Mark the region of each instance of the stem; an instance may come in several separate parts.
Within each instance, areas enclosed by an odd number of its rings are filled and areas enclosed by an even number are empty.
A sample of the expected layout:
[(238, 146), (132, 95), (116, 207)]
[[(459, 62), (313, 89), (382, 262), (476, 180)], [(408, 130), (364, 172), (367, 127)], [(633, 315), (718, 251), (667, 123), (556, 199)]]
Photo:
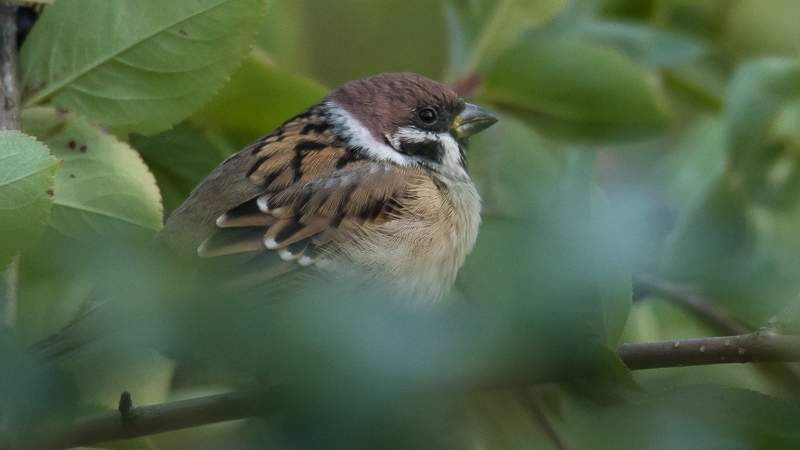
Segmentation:
[(750, 330), (735, 319), (716, 306), (712, 302), (697, 294), (688, 286), (682, 286), (660, 281), (647, 276), (637, 276), (634, 281), (636, 290), (641, 290), (649, 294), (653, 294), (678, 307), (689, 311), (710, 327), (721, 333), (733, 335), (747, 334)]
[[(721, 334), (738, 335), (748, 334), (749, 330), (712, 301), (698, 294), (689, 286), (681, 286), (661, 281), (645, 276), (638, 276), (635, 280), (635, 288), (650, 294), (654, 294), (678, 307), (688, 311)], [(772, 366), (759, 366), (760, 371), (775, 379), (796, 398), (800, 401), (800, 370), (797, 365), (787, 362), (782, 362)], [(768, 331), (779, 333), (783, 325), (788, 322), (800, 303), (800, 296), (798, 296), (772, 321), (767, 325)]]
[(3, 101), (0, 122), (0, 130), (19, 130), (19, 93), (17, 79), (17, 53), (16, 30), (16, 15), (17, 7), (16, 3), (3, 0), (0, 4), (0, 83), (2, 83), (2, 93)]
[(638, 370), (658, 368), (734, 363), (763, 362), (800, 362), (800, 336), (779, 335), (763, 329), (743, 335), (663, 341), (634, 344), (623, 344), (616, 349), (618, 354), (630, 370)]
[[(0, 108), (0, 130), (19, 130), (19, 92), (17, 84), (17, 53), (16, 30), (16, 16), (17, 6), (15, 2), (11, 1), (0, 0), (0, 89), (2, 97), (2, 108)], [(19, 260), (17, 255), (0, 275), (0, 327), (10, 331), (14, 329), (16, 320)]]
[(502, 0), (495, 8), (490, 19), (483, 29), (474, 47), (468, 63), (466, 73), (471, 73), (475, 72), (483, 58), (493, 38), (497, 33), (514, 0)]
[(18, 291), (19, 263), (19, 257), (17, 254), (0, 275), (0, 330), (5, 330), (12, 333), (16, 324), (16, 315)]
[(518, 395), (523, 404), (536, 421), (543, 429), (557, 450), (569, 450), (569, 447), (548, 418), (546, 414), (539, 398), (535, 393), (528, 389), (519, 389)]

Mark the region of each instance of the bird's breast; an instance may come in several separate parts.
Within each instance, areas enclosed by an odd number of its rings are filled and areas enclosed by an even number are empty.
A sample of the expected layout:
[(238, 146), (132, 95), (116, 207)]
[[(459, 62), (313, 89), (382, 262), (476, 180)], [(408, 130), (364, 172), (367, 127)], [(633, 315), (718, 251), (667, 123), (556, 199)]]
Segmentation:
[(403, 206), (396, 218), (373, 226), (342, 247), (349, 261), (372, 272), (374, 277), (389, 285), (393, 295), (409, 298), (414, 302), (427, 303), (437, 301), (447, 294), (455, 280), (458, 271), (475, 242), (480, 222), (480, 198), (471, 179), (459, 180), (443, 180), (437, 183), (424, 183), (411, 187)]

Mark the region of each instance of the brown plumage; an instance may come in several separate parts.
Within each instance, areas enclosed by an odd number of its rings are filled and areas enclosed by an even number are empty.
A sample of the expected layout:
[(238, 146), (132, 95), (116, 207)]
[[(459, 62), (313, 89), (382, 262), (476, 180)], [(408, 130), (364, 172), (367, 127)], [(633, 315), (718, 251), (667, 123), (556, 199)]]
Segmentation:
[[(463, 166), (463, 138), (495, 122), (487, 113), (463, 102), (451, 91), (440, 84), (414, 74), (384, 74), (351, 82), (222, 163), (193, 191), (189, 199), (173, 213), (156, 241), (182, 254), (246, 266), (250, 281), (261, 281), (308, 268), (336, 276), (353, 276), (384, 283), (394, 292), (403, 292), (417, 300), (437, 300), (449, 289), (461, 264), (475, 241), (479, 222), (480, 200)], [(429, 123), (431, 112), (419, 113), (423, 109), (434, 110), (435, 121)]]

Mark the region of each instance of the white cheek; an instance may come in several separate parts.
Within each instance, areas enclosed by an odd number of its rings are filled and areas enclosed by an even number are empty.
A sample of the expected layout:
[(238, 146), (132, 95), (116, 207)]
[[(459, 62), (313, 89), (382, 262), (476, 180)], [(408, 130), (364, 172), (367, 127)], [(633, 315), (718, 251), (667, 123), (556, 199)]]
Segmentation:
[(459, 146), (456, 140), (448, 133), (440, 133), (439, 138), (443, 145), (444, 149), (444, 153), (442, 165), (451, 169), (454, 169), (458, 168), (458, 170), (465, 173), (462, 166), (462, 158)]
[(401, 141), (418, 143), (421, 142), (439, 141), (439, 136), (435, 133), (425, 131), (412, 127), (402, 127), (393, 135), (388, 138), (393, 145), (399, 152)]
[(377, 160), (391, 161), (404, 166), (412, 165), (412, 161), (389, 146), (376, 140), (368, 129), (357, 119), (345, 110), (332, 102), (327, 103), (328, 111), (331, 120), (342, 136), (349, 136), (348, 144), (353, 147), (358, 147), (367, 154)]
[(443, 145), (444, 152), (441, 165), (449, 170), (453, 170), (461, 174), (467, 175), (462, 166), (461, 153), (458, 143), (451, 134), (446, 132), (440, 133), (429, 132), (412, 127), (402, 127), (395, 134), (387, 137), (394, 147), (399, 150), (402, 142), (427, 142), (438, 141)]

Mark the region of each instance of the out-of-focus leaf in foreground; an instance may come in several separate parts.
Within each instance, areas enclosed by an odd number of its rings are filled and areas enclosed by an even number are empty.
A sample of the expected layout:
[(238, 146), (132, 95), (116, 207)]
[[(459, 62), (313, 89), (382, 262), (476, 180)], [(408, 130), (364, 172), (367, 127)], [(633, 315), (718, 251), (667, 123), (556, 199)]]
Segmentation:
[(56, 106), (77, 112), (110, 127), (115, 134), (123, 136), (131, 132), (151, 134), (164, 130), (187, 116), (217, 91), (240, 63), (257, 31), (265, 4), (264, 0), (179, 0), (164, 2), (155, 0), (100, 2), (81, 0), (63, 0), (49, 6), (28, 37), (20, 55), (20, 73), (25, 105), (31, 107), (51, 100)]
[(723, 450), (797, 448), (800, 443), (798, 432), (800, 421), (797, 406), (753, 391), (721, 387), (717, 385), (699, 385), (695, 384), (661, 392), (653, 395), (634, 397), (625, 403), (600, 409), (582, 406), (570, 409), (567, 421), (572, 422), (571, 437), (578, 448), (629, 450), (646, 448), (656, 450), (682, 449), (701, 450), (712, 448)]
[(604, 241), (609, 244), (597, 251), (597, 255), (603, 255), (603, 260), (597, 262), (597, 271), (603, 322), (603, 337), (606, 344), (610, 346), (616, 346), (625, 327), (632, 304), (632, 285), (630, 269), (625, 262), (625, 258), (621, 253), (622, 236), (614, 236), (614, 230), (619, 229), (614, 224), (612, 212), (607, 200), (599, 188), (594, 188), (591, 194), (591, 208), (593, 221), (598, 230), (602, 230), (605, 235), (618, 238)]
[(76, 388), (62, 372), (53, 365), (45, 366), (31, 358), (31, 355), (3, 334), (0, 338), (0, 412), (4, 417), (3, 438), (11, 438), (12, 445), (27, 448), (31, 448), (43, 442), (36, 442), (44, 436), (43, 430), (52, 431), (70, 426), (73, 419), (78, 398)]
[(54, 177), (60, 161), (49, 154), (47, 147), (33, 138), (17, 131), (4, 130), (0, 132), (0, 268), (4, 268), (14, 254), (31, 245), (37, 240), (46, 227), (53, 202)]
[(686, 213), (670, 238), (661, 268), (667, 276), (676, 279), (690, 278), (701, 274), (705, 276), (719, 275), (731, 269), (732, 265), (740, 263), (753, 248), (754, 241), (753, 230), (745, 210), (745, 203), (741, 196), (732, 188), (727, 177), (723, 177)]
[(664, 130), (671, 116), (665, 99), (658, 87), (655, 78), (641, 67), (612, 49), (582, 40), (547, 39), (520, 43), (502, 54), (487, 75), (483, 96), (500, 109), (520, 116), (546, 135), (571, 140), (614, 140), (644, 137)]
[(46, 107), (26, 109), (22, 116), (22, 129), (46, 143), (56, 157), (61, 158), (64, 162), (56, 177), (54, 205), (52, 211), (50, 225), (64, 235), (78, 237), (88, 232), (107, 237), (128, 235), (138, 238), (147, 238), (162, 226), (161, 198), (153, 176), (143, 163), (139, 155), (126, 144), (119, 141), (113, 136), (105, 133), (82, 116)]

